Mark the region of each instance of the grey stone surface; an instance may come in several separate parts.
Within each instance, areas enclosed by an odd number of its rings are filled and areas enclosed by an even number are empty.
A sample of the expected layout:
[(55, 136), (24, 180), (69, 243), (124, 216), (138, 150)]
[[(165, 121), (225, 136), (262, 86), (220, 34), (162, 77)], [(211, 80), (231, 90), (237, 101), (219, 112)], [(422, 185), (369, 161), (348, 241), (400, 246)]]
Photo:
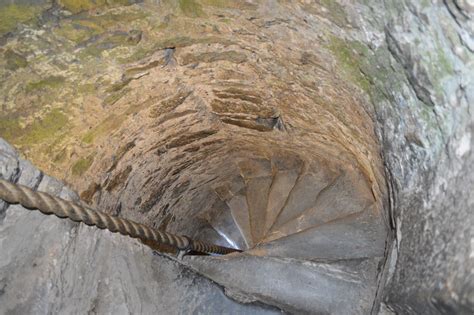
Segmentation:
[(379, 218), (370, 214), (369, 209), (364, 212), (359, 214), (351, 215), (320, 225), (316, 225), (303, 231), (291, 233), (287, 236), (263, 244), (248, 252), (255, 255), (277, 257), (286, 257), (304, 260), (339, 260), (359, 258), (376, 257), (382, 258), (384, 255), (386, 232)]
[[(18, 180), (19, 172), (19, 167), (18, 156), (14, 149), (7, 142), (0, 138), (0, 149), (2, 153), (0, 156), (0, 173), (3, 178), (12, 181)], [(0, 222), (4, 219), (5, 213), (6, 208), (7, 210), (8, 205), (2, 200), (0, 200)]]
[[(343, 174), (339, 175), (330, 182), (324, 188), (314, 195), (315, 200), (311, 203), (307, 204), (302, 213), (298, 216), (280, 226), (276, 226), (270, 238), (273, 239), (279, 236), (286, 235), (299, 232), (355, 213), (359, 213), (369, 208), (374, 202), (373, 197), (362, 177), (362, 176), (354, 174), (353, 170), (348, 170)], [(324, 182), (315, 177), (314, 181)], [(296, 186), (294, 195), (298, 193)], [(318, 185), (308, 185), (313, 187)], [(385, 239), (382, 235), (382, 241)], [(306, 195), (303, 192), (302, 196)]]
[[(233, 228), (234, 234), (227, 233), (225, 239), (236, 244), (235, 232), (241, 232), (239, 239), (247, 234), (249, 222), (254, 245), (243, 254), (234, 254), (223, 257), (191, 257), (183, 259), (186, 264), (201, 274), (224, 286), (233, 298), (261, 301), (292, 313), (341, 314), (366, 314), (371, 313), (377, 287), (378, 273), (377, 268), (384, 255), (387, 232), (380, 213), (367, 205), (374, 203), (372, 194), (368, 192), (367, 183), (351, 169), (343, 170), (343, 177), (320, 166), (321, 172), (296, 173), (277, 169), (269, 170), (266, 163), (259, 163), (250, 159), (241, 173), (243, 185), (235, 195), (227, 184), (216, 189), (222, 199), (227, 201), (240, 216), (237, 220), (215, 220), (226, 213), (230, 213), (229, 209), (223, 209), (218, 203), (203, 211), (203, 215), (211, 220), (213, 228), (217, 231)], [(282, 214), (300, 223), (279, 234), (263, 228), (278, 223), (279, 216), (273, 213)], [(267, 206), (275, 195), (268, 192), (277, 184), (277, 190), (285, 196), (285, 201)], [(338, 302), (338, 296), (344, 296), (344, 303)], [(314, 206), (317, 210), (307, 214)], [(215, 236), (207, 240), (216, 242)], [(281, 176), (289, 176), (285, 181)]]
[[(279, 307), (291, 313), (298, 314), (370, 314), (372, 307), (376, 288), (372, 285), (376, 280), (377, 261), (372, 259), (350, 260), (323, 263), (268, 257), (261, 257), (244, 254), (225, 257), (203, 257), (195, 256), (185, 257), (184, 261), (196, 270), (224, 286), (232, 292), (237, 292), (251, 300), (256, 299)], [(246, 270), (237, 276), (236, 270)]]
[(474, 98), (473, 7), (470, 1), (373, 1), (358, 7), (359, 25), (365, 31), (355, 36), (368, 44), (373, 70), (363, 64), (359, 68), (369, 79), (373, 88), (371, 94), (376, 114), (377, 129), (382, 146), (390, 192), (388, 206), (391, 210), (392, 224), (395, 231), (394, 243), (387, 259), (387, 282), (383, 291), (384, 313), (387, 309), (404, 314), (472, 314), (474, 307), (474, 271), (472, 241), (474, 198), (472, 191), (474, 180)]
[(280, 211), (284, 206), (292, 189), (294, 187), (299, 175), (299, 170), (287, 170), (285, 171), (279, 171), (275, 174), (271, 188), (269, 194), (267, 207), (266, 212), (265, 233), (267, 233), (273, 225)]
[(324, 190), (337, 176), (337, 174), (327, 174), (327, 170), (322, 170), (318, 173), (309, 173), (300, 175), (295, 185), (292, 189), (287, 201), (277, 217), (270, 231), (276, 230), (284, 224), (301, 216), (304, 211), (314, 206), (319, 196), (320, 192)]

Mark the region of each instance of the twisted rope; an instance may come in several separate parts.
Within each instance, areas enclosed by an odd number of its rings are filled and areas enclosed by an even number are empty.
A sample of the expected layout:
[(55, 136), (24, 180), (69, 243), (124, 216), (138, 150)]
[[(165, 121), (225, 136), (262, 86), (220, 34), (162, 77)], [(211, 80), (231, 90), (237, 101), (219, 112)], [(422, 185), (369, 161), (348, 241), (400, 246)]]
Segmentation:
[(103, 212), (92, 209), (79, 204), (46, 194), (48, 193), (34, 191), (26, 186), (14, 184), (0, 178), (0, 198), (10, 204), (19, 204), (28, 209), (33, 210), (38, 210), (44, 214), (50, 215), (52, 214), (60, 218), (68, 218), (76, 222), (81, 222), (87, 225), (109, 230), (110, 232), (117, 233), (139, 239), (146, 243), (153, 242), (157, 244), (162, 244), (174, 247), (181, 251), (193, 251), (202, 253), (225, 254), (240, 251), (234, 249), (189, 239), (188, 237), (176, 235), (148, 227), (142, 224), (129, 220), (110, 215)]

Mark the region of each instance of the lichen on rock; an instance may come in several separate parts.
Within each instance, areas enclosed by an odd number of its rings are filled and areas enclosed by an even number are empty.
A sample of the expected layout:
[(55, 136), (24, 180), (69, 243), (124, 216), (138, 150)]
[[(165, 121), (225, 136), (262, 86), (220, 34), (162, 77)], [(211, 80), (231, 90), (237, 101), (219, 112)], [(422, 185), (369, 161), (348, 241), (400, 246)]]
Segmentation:
[(36, 19), (41, 12), (46, 6), (39, 4), (14, 4), (16, 3), (6, 4), (0, 3), (0, 37), (6, 34), (6, 33), (14, 31), (18, 24), (25, 23), (34, 23)]

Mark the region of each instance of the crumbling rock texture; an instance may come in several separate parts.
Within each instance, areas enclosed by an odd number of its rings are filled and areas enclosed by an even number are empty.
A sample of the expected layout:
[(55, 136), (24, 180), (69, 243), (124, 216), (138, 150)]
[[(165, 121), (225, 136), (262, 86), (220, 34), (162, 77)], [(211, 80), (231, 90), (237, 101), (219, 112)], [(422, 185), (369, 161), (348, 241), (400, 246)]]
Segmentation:
[[(243, 256), (225, 259), (195, 257), (165, 265), (180, 274), (181, 263), (225, 286), (228, 295), (241, 302), (258, 300), (291, 312), (358, 313), (377, 312), (381, 302), (382, 312), (419, 313), (468, 313), (473, 306), (471, 229), (474, 198), (467, 188), (473, 186), (473, 38), (472, 5), (467, 1), (249, 1), (179, 0), (128, 4), (81, 1), (78, 6), (62, 0), (20, 25), (5, 24), (0, 50), (0, 92), (1, 98), (0, 135), (48, 174), (66, 181), (88, 203), (108, 212), (173, 232), (250, 250)], [(285, 283), (285, 267), (309, 281), (297, 291), (298, 283), (276, 286), (266, 282), (273, 275), (258, 271), (264, 265)], [(253, 267), (255, 275), (243, 277), (227, 271)], [(341, 302), (342, 294), (355, 303), (353, 308)], [(227, 301), (238, 313), (247, 311)], [(133, 249), (124, 239), (122, 247)], [(231, 213), (233, 221), (221, 213)], [(211, 284), (202, 285), (217, 292)]]
[(473, 183), (473, 130), (474, 125), (473, 50), (473, 5), (467, 1), (447, 1), (432, 4), (415, 1), (404, 1), (403, 5), (396, 2), (387, 7), (388, 22), (384, 28), (385, 40), (392, 59), (397, 66), (396, 76), (390, 82), (399, 85), (395, 88), (385, 83), (380, 92), (387, 94), (389, 103), (382, 102), (378, 116), (389, 185), (393, 225), (396, 230), (396, 240), (390, 256), (388, 285), (385, 294), (386, 303), (399, 313), (471, 313), (474, 306), (472, 246), (472, 230), (474, 197), (469, 188)]

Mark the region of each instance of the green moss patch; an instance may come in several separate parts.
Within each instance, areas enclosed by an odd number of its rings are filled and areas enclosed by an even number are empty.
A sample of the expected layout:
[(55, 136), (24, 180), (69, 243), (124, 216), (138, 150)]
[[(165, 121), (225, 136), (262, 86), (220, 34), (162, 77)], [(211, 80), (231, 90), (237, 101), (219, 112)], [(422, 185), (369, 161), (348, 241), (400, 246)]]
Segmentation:
[(68, 118), (61, 110), (57, 109), (53, 109), (40, 120), (35, 121), (34, 123), (29, 126), (25, 128), (25, 136), (21, 138), (21, 143), (26, 144), (35, 144), (40, 143), (49, 138), (51, 138), (58, 134), (68, 123)]
[(258, 5), (247, 2), (247, 1), (242, 0), (236, 1), (234, 0), (201, 0), (200, 2), (204, 5), (206, 5), (221, 8), (226, 8), (245, 9), (256, 9)]
[(94, 1), (88, 0), (58, 0), (58, 4), (63, 8), (73, 13), (78, 13), (82, 11), (89, 10), (98, 7), (106, 5), (106, 1), (104, 0), (98, 0)]
[(37, 118), (30, 124), (24, 127), (22, 125), (19, 118), (11, 117), (5, 117), (0, 120), (0, 136), (16, 145), (29, 145), (42, 143), (46, 140), (56, 137), (68, 123), (68, 118), (60, 109), (53, 109), (42, 117)]
[(77, 91), (81, 94), (89, 95), (91, 94), (95, 94), (97, 90), (97, 88), (95, 84), (87, 83), (85, 84), (80, 85), (77, 87)]
[(141, 60), (149, 56), (155, 52), (155, 50), (150, 47), (149, 48), (143, 47), (137, 47), (137, 49), (131, 54), (127, 56), (122, 56), (117, 58), (117, 60), (120, 64), (124, 64), (131, 63)]
[(36, 20), (37, 15), (41, 12), (44, 7), (43, 6), (29, 5), (25, 5), (12, 4), (4, 6), (0, 6), (0, 36), (4, 34), (14, 30), (18, 24), (28, 22), (30, 21), (33, 22)]
[(204, 12), (202, 9), (202, 7), (197, 1), (193, 0), (179, 0), (179, 7), (183, 14), (189, 17), (199, 17), (204, 16)]
[(99, 27), (105, 30), (117, 25), (128, 26), (135, 21), (145, 21), (147, 17), (151, 15), (151, 13), (139, 7), (134, 7), (126, 10), (120, 11), (109, 11), (103, 14), (96, 16), (92, 16), (84, 13), (78, 16), (78, 19), (73, 19), (78, 23), (84, 26), (95, 27)]
[(28, 83), (26, 86), (26, 92), (29, 93), (39, 90), (48, 89), (53, 89), (61, 87), (64, 83), (66, 79), (64, 78), (66, 77), (58, 76), (50, 76), (45, 78), (38, 81)]
[(15, 140), (18, 136), (21, 131), (21, 126), (20, 122), (18, 118), (8, 117), (1, 117), (0, 120), (0, 137), (1, 137), (8, 141), (8, 142), (15, 143), (14, 139)]
[(78, 13), (83, 11), (90, 10), (96, 8), (107, 6), (128, 5), (133, 3), (135, 1), (123, 0), (58, 0), (58, 4), (65, 9), (73, 13)]
[(57, 35), (61, 36), (77, 44), (81, 43), (85, 41), (94, 36), (97, 36), (105, 31), (100, 25), (94, 24), (91, 20), (89, 24), (87, 21), (80, 21), (62, 20), (59, 27), (55, 28), (54, 31)]
[(79, 176), (83, 174), (89, 169), (92, 164), (94, 160), (94, 155), (92, 154), (85, 158), (80, 159), (77, 161), (75, 163), (72, 167), (72, 174), (76, 176)]
[(83, 136), (82, 141), (89, 144), (94, 142), (94, 140), (100, 137), (104, 136), (120, 127), (123, 122), (127, 117), (125, 114), (119, 115), (112, 114), (107, 118), (100, 123), (100, 124), (89, 131)]
[(369, 51), (365, 45), (356, 41), (345, 41), (336, 37), (331, 37), (329, 48), (341, 65), (342, 69), (352, 82), (356, 83), (362, 89), (367, 92), (370, 90), (370, 83), (361, 70), (367, 62)]

